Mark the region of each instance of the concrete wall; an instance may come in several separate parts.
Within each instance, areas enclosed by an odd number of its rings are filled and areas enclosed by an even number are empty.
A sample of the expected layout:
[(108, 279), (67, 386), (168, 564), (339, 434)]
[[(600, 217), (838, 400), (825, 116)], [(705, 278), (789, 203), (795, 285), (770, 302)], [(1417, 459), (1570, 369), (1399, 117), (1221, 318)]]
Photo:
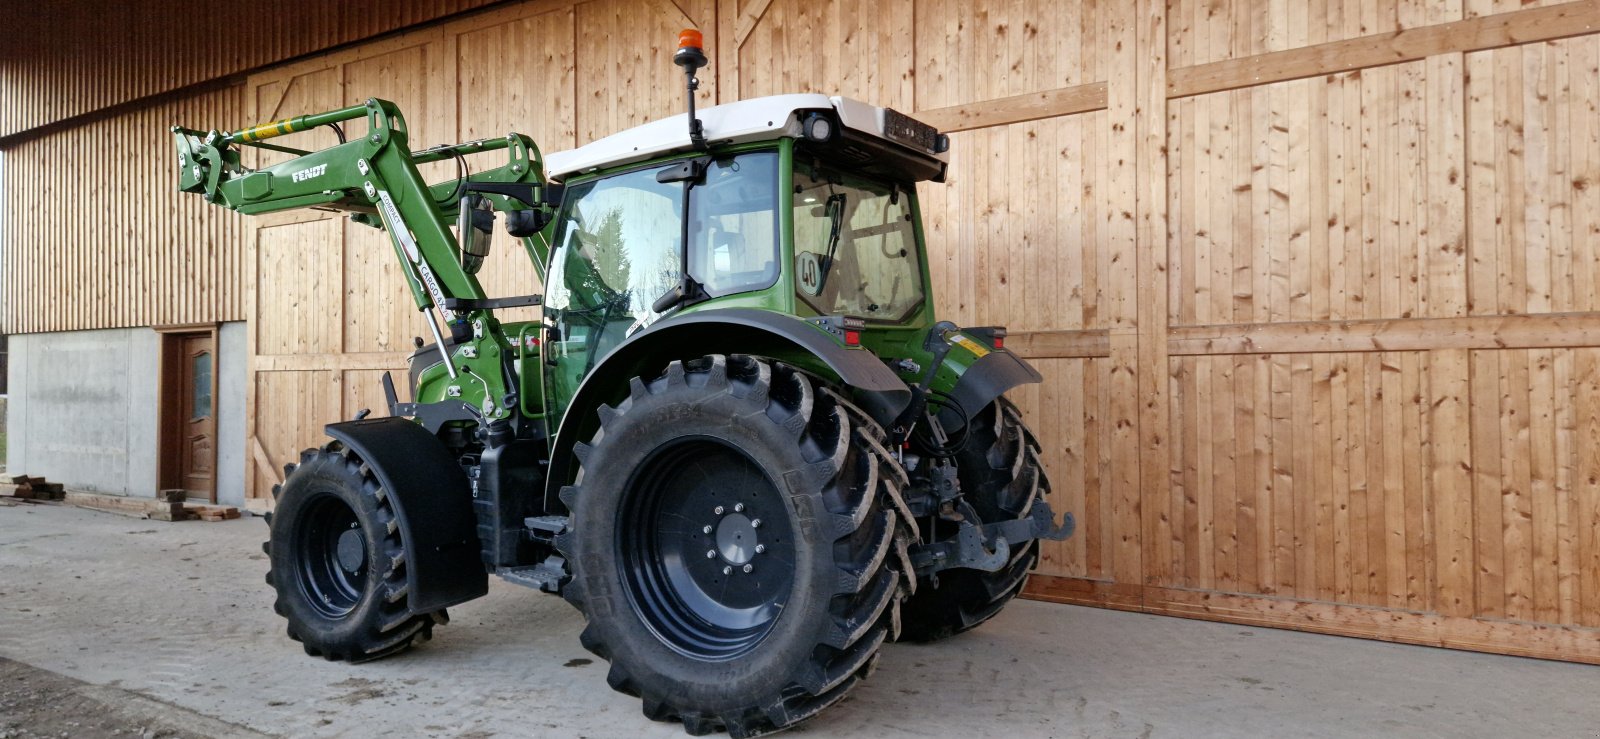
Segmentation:
[[(42, 476), (76, 490), (152, 497), (158, 485), (157, 477), (160, 335), (148, 328), (136, 328), (15, 335), (10, 337), (7, 472)], [(224, 324), (218, 346), (217, 463), (219, 500), (242, 503), (244, 466), (244, 323)]]
[(247, 462), (245, 427), (247, 323), (241, 322), (222, 323), (218, 339), (216, 372), (218, 385), (216, 402), (217, 424), (217, 497), (220, 504), (242, 506), (245, 498), (244, 484)]

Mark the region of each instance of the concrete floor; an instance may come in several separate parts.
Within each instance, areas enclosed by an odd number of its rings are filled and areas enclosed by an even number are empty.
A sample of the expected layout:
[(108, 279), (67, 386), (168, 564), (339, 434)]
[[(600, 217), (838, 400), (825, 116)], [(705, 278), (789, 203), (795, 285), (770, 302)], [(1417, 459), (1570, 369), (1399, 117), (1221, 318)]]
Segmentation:
[[(561, 600), (494, 581), (488, 597), (452, 609), (453, 622), (432, 641), (398, 658), (360, 666), (309, 659), (283, 635), (283, 622), (272, 613), (259, 544), (267, 529), (259, 519), (169, 524), (59, 506), (0, 506), (0, 655), (122, 694), (175, 705), (226, 725), (286, 736), (373, 736), (385, 734), (473, 737), (506, 736), (681, 737), (681, 728), (644, 720), (637, 701), (607, 689), (604, 666), (578, 646), (579, 615)], [(980, 630), (933, 646), (886, 646), (878, 672), (845, 701), (792, 733), (797, 736), (1439, 736), (1593, 736), (1600, 731), (1600, 668), (1021, 601)]]

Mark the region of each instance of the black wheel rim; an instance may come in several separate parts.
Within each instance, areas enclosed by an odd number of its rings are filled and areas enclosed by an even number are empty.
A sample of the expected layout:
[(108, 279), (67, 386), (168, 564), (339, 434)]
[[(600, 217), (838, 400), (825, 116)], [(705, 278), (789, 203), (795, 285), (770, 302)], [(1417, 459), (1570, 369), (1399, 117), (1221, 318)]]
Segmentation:
[(301, 587), (308, 602), (320, 614), (331, 619), (343, 618), (355, 609), (366, 589), (368, 572), (367, 541), (353, 510), (342, 499), (325, 493), (308, 502), (299, 527), (297, 538)]
[(794, 549), (784, 497), (771, 479), (745, 454), (722, 441), (704, 436), (678, 440), (653, 452), (635, 472), (625, 492), (619, 514), (619, 560), (630, 601), (649, 629), (666, 645), (685, 656), (712, 661), (732, 659), (752, 650), (771, 630), (791, 595), (794, 578)]

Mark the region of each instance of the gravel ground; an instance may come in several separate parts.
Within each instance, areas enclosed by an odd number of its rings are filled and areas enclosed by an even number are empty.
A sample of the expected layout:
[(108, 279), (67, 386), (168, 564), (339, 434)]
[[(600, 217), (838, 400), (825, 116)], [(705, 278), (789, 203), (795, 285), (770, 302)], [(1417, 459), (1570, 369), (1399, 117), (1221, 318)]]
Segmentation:
[(11, 660), (0, 658), (0, 739), (26, 739), (94, 737), (133, 739), (203, 739), (209, 736), (252, 736), (256, 732), (118, 688), (93, 685)]
[[(162, 523), (60, 506), (0, 506), (0, 659), (0, 710), (0, 736), (247, 736), (255, 732), (288, 736), (490, 736), (683, 737), (682, 728), (644, 720), (637, 701), (607, 689), (604, 666), (576, 644), (581, 617), (561, 600), (493, 580), (489, 596), (450, 610), (454, 620), (430, 642), (399, 657), (359, 666), (309, 659), (287, 638), (262, 578), (267, 566), (258, 546), (267, 529), (258, 518), (214, 523)], [(813, 737), (1039, 736), (1419, 737), (1594, 736), (1600, 723), (1600, 668), (1022, 601), (979, 630), (932, 646), (886, 646), (878, 672), (846, 700), (790, 734)]]

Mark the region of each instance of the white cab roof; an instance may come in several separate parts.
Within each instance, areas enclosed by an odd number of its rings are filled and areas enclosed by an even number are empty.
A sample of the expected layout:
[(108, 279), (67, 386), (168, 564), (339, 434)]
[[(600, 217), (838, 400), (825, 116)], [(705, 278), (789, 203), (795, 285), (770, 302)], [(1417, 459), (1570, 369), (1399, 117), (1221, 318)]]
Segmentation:
[[(885, 109), (852, 99), (814, 94), (786, 94), (735, 102), (697, 110), (697, 117), (701, 120), (706, 140), (713, 145), (730, 144), (802, 136), (798, 111), (834, 109), (844, 126), (883, 138)], [(616, 166), (692, 149), (688, 128), (687, 113), (683, 113), (641, 125), (606, 137), (577, 148), (546, 155), (544, 162), (547, 176), (557, 179), (597, 169)], [(925, 155), (948, 163), (948, 153)]]

